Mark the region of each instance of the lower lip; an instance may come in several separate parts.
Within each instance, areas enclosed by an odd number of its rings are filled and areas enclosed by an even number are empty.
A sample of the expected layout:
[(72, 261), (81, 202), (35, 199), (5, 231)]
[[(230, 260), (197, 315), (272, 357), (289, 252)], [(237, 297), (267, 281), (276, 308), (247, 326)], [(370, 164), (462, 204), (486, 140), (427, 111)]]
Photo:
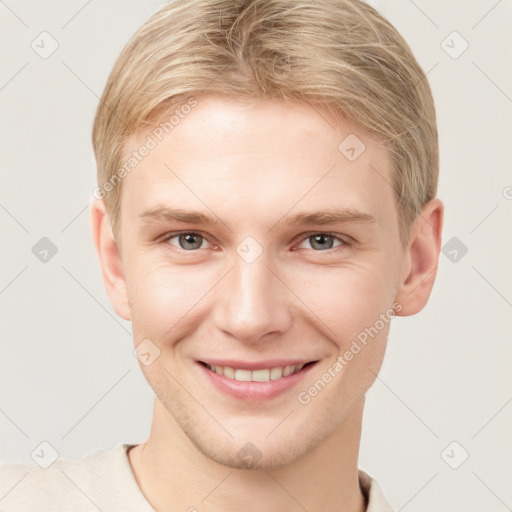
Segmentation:
[(240, 399), (252, 401), (263, 401), (273, 398), (286, 391), (292, 388), (301, 381), (304, 376), (311, 370), (316, 363), (310, 364), (301, 370), (288, 376), (275, 380), (270, 380), (267, 382), (246, 382), (228, 378), (211, 371), (201, 363), (197, 363), (203, 373), (207, 376), (217, 389), (230, 396)]

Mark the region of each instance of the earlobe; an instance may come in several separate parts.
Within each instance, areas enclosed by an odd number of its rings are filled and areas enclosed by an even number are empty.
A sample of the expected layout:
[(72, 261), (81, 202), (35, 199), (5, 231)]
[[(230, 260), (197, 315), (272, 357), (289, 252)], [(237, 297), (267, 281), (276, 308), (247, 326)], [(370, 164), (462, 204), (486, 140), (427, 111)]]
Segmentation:
[(441, 201), (436, 198), (424, 205), (420, 214), (412, 226), (410, 238), (404, 259), (404, 268), (396, 298), (402, 307), (398, 315), (405, 316), (416, 314), (424, 308), (431, 293), (437, 272), (438, 262), (441, 245), (443, 218), (444, 207)]
[(112, 231), (109, 217), (103, 200), (92, 198), (90, 205), (90, 217), (93, 240), (100, 262), (104, 285), (108, 296), (116, 313), (122, 318), (126, 320), (131, 320), (126, 283), (120, 249)]

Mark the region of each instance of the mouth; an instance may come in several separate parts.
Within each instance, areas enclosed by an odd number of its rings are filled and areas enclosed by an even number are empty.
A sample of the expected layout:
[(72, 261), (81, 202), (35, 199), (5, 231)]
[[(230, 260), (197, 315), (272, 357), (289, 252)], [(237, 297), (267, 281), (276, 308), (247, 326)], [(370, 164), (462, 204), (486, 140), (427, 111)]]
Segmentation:
[(319, 360), (301, 361), (280, 361), (268, 361), (260, 363), (250, 363), (235, 361), (197, 361), (199, 368), (208, 380), (208, 384), (213, 384), (217, 390), (228, 396), (253, 402), (267, 400), (295, 387), (316, 364)]
[(316, 363), (318, 361), (311, 361), (304, 363), (284, 365), (282, 366), (271, 366), (257, 369), (241, 368), (233, 366), (227, 366), (211, 364), (200, 361), (208, 370), (229, 379), (241, 382), (267, 382), (281, 379), (297, 373), (307, 367)]

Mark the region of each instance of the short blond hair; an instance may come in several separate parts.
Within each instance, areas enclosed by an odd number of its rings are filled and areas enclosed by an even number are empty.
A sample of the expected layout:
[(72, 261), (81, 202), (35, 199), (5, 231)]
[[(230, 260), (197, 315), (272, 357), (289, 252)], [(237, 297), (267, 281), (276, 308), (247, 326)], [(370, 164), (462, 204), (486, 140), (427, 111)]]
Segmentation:
[(395, 190), (401, 239), (404, 244), (408, 242), (410, 226), (420, 213), (422, 206), (436, 195), (439, 165), (438, 142), (434, 102), (426, 77), (408, 45), (395, 28), (374, 9), (360, 0), (172, 0), (152, 16), (135, 34), (122, 51), (109, 77), (98, 107), (93, 128), (93, 145), (97, 163), (98, 183), (115, 231), (119, 218), (121, 179), (129, 170), (123, 172), (123, 150), (127, 137), (148, 124), (180, 111), (191, 98), (204, 92), (224, 94), (244, 101), (263, 98), (296, 101), (325, 107), (339, 118), (347, 118), (382, 138), (393, 158), (393, 176), (391, 185)]

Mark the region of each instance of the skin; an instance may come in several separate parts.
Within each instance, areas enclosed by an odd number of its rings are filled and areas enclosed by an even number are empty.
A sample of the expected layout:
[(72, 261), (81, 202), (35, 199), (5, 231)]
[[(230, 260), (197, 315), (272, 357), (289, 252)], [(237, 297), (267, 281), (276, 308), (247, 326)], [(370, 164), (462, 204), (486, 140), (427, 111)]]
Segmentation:
[[(353, 340), (394, 305), (398, 315), (413, 315), (425, 306), (434, 283), (441, 241), (443, 205), (437, 198), (428, 203), (413, 226), (407, 247), (400, 242), (396, 204), (391, 182), (391, 157), (384, 144), (348, 121), (334, 119), (324, 110), (297, 103), (263, 100), (250, 104), (214, 95), (199, 95), (197, 107), (122, 181), (121, 218), (116, 241), (102, 200), (93, 200), (91, 211), (94, 240), (100, 258), (105, 286), (116, 313), (132, 323), (135, 346), (149, 338), (161, 352), (151, 365), (140, 365), (155, 394), (154, 415), (149, 439), (129, 451), (129, 461), (142, 492), (156, 510), (234, 511), (365, 510), (365, 502), (358, 484), (357, 463), (365, 394), (376, 378), (385, 353), (389, 323), (307, 404), (298, 403), (297, 394), (313, 385), (348, 350)], [(292, 357), (317, 362), (296, 386), (273, 398), (260, 402), (231, 397), (211, 386), (197, 362), (211, 357), (253, 361)], [(375, 220), (344, 220), (326, 224), (289, 224), (290, 219), (298, 213), (330, 210), (364, 213)], [(145, 212), (164, 207), (198, 211), (217, 219), (217, 225), (141, 216)], [(363, 140), (366, 150), (352, 163), (337, 148), (349, 133)], [(256, 240), (263, 253), (249, 264), (236, 251), (248, 235)], [(127, 156), (143, 144), (151, 128), (131, 136), (124, 148)], [(260, 458), (254, 457), (250, 468), (236, 453), (249, 442), (257, 448)], [(199, 233), (192, 248), (174, 233)], [(320, 246), (313, 235), (328, 234)]]

